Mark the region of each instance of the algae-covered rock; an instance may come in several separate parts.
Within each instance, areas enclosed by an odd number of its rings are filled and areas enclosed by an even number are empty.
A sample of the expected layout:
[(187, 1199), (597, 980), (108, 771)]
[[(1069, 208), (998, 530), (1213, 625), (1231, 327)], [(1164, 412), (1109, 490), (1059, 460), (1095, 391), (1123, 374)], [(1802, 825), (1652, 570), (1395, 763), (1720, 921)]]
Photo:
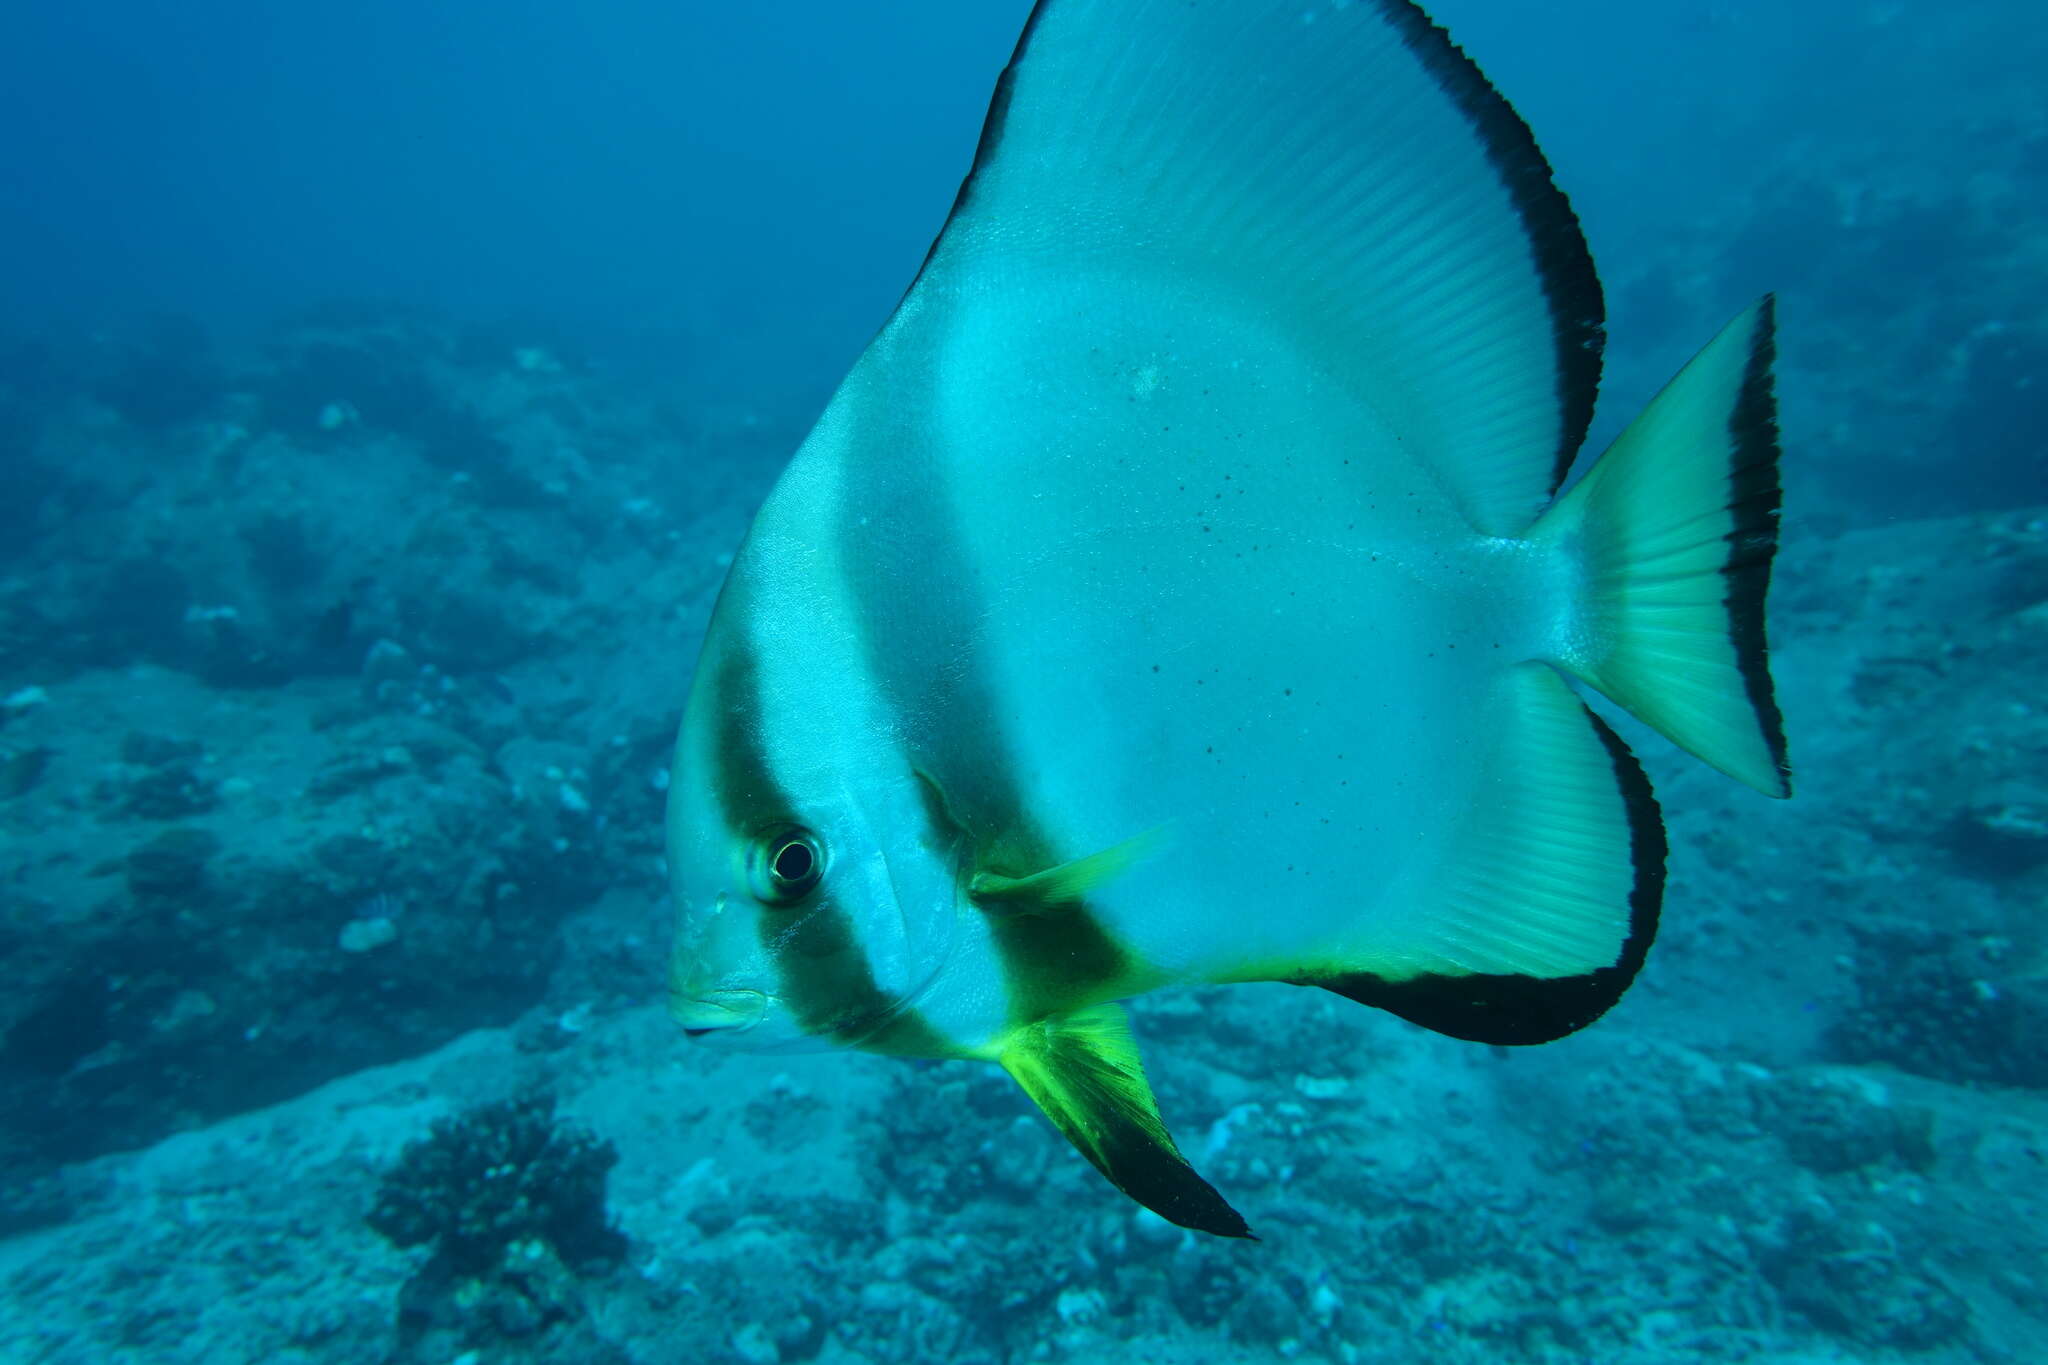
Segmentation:
[(1854, 1225), (1817, 1209), (1796, 1209), (1787, 1215), (1772, 1250), (1762, 1259), (1764, 1272), (1775, 1284), (1783, 1301), (1826, 1332), (1874, 1347), (1927, 1350), (1954, 1340), (1969, 1325), (1969, 1304), (1923, 1268), (1918, 1257), (1886, 1227), (1873, 1221)]
[(187, 894), (198, 888), (205, 878), (208, 863), (222, 848), (220, 839), (210, 832), (196, 827), (182, 826), (167, 830), (129, 852), (125, 860), (127, 882), (133, 892), (140, 897), (173, 897)]
[(21, 796), (32, 790), (42, 777), (56, 751), (46, 746), (37, 745), (17, 750), (0, 749), (0, 800)]
[(2033, 961), (2013, 954), (2010, 942), (1997, 936), (1961, 935), (1930, 925), (1896, 922), (1851, 926), (1859, 945), (1854, 960), (1859, 998), (1835, 1021), (1826, 1038), (1835, 1059), (1852, 1062), (1879, 1062), (1935, 1079), (2048, 1088), (2048, 1053), (2039, 1042), (2048, 1028), (2048, 982)]
[(1899, 1158), (1908, 1146), (1908, 1129), (1875, 1082), (1816, 1075), (1765, 1088), (1760, 1106), (1768, 1127), (1778, 1134), (1791, 1158), (1802, 1167), (1823, 1174), (1840, 1173)]

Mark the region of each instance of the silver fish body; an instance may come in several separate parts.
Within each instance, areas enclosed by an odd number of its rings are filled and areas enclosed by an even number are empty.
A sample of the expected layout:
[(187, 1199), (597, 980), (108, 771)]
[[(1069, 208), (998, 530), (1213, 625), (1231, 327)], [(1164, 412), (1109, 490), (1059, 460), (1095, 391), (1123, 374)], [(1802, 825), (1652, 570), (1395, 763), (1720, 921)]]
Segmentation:
[(976, 165), (920, 276), (793, 459), (738, 553), (705, 644), (679, 740), (668, 835), (678, 902), (676, 1013), (690, 1031), (755, 1047), (803, 1041), (1000, 1062), (1111, 1181), (1176, 1222), (1246, 1236), (1245, 1224), (1180, 1157), (1157, 1114), (1117, 999), (1180, 983), (1268, 980), (1321, 986), (1459, 1037), (1529, 1044), (1582, 1028), (1620, 997), (1654, 938), (1666, 851), (1657, 806), (1634, 758), (1564, 680), (1592, 685), (1701, 757), (1773, 796), (1789, 792), (1761, 619), (1778, 514), (1770, 300), (1738, 316), (1566, 493), (1558, 494), (1590, 419), (1604, 333), (1600, 289), (1576, 221), (1524, 126), (1458, 49), (1411, 4), (1043, 0), (999, 86)]

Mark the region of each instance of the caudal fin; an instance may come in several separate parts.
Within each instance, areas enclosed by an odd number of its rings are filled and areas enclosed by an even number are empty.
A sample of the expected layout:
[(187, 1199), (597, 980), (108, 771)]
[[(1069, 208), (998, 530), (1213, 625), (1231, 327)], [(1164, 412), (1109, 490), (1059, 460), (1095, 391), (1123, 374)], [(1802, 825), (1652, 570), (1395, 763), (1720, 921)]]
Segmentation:
[(1780, 503), (1778, 430), (1773, 382), (1775, 301), (1767, 295), (1722, 330), (1679, 374), (1533, 529), (1530, 537), (1559, 546), (1577, 565), (1579, 598), (1573, 628), (1556, 662), (1691, 753), (1769, 796), (1786, 797), (1791, 791), (1782, 722), (1767, 665), (1764, 606), (1776, 544)]

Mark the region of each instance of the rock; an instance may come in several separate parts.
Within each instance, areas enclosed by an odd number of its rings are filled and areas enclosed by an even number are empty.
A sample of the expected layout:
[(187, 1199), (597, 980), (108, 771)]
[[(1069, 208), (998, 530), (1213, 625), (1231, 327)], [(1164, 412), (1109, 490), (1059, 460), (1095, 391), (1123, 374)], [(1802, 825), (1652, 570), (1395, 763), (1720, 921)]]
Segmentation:
[(263, 637), (259, 628), (243, 618), (241, 611), (232, 605), (188, 605), (183, 616), (183, 637), (180, 661), (210, 682), (227, 688), (259, 688), (279, 685), (290, 676), (290, 667)]
[(1835, 1219), (1815, 1209), (1800, 1209), (1788, 1216), (1777, 1243), (1760, 1257), (1764, 1271), (1786, 1303), (1824, 1331), (1870, 1346), (1924, 1350), (1952, 1341), (1969, 1323), (1969, 1306), (1942, 1283), (1924, 1272), (1912, 1250), (1901, 1246), (1892, 1231), (1875, 1222), (1856, 1224)]
[(1855, 1084), (1833, 1077), (1815, 1075), (1761, 1090), (1761, 1108), (1769, 1127), (1780, 1137), (1793, 1161), (1820, 1174), (1837, 1174), (1897, 1157), (1901, 1147), (1901, 1129), (1898, 1117), (1871, 1083)]
[(199, 741), (179, 739), (138, 730), (130, 730), (123, 739), (120, 752), (122, 762), (141, 767), (159, 767), (176, 762), (195, 760), (203, 755), (204, 747)]
[(1107, 1304), (1100, 1291), (1090, 1288), (1068, 1287), (1060, 1291), (1055, 1302), (1056, 1312), (1063, 1323), (1069, 1326), (1085, 1326), (1093, 1323), (1103, 1315)]
[(218, 794), (213, 782), (188, 761), (177, 761), (147, 770), (118, 790), (118, 808), (124, 813), (145, 819), (160, 820), (178, 819), (206, 812), (218, 806)]
[(816, 1356), (823, 1334), (823, 1324), (807, 1313), (795, 1312), (779, 1317), (771, 1330), (783, 1360), (803, 1360)]
[(346, 953), (361, 954), (391, 943), (397, 938), (397, 927), (391, 919), (380, 916), (352, 920), (343, 927), (339, 936), (339, 945)]
[(144, 897), (175, 897), (189, 893), (203, 882), (208, 861), (221, 849), (220, 840), (210, 832), (189, 826), (182, 826), (165, 831), (129, 853), (125, 861), (128, 885), (136, 895)]
[(375, 703), (383, 699), (389, 690), (409, 687), (419, 676), (419, 667), (403, 647), (387, 639), (378, 639), (367, 652), (359, 677), (359, 684), (365, 701)]
[(777, 1365), (782, 1359), (781, 1348), (761, 1322), (748, 1322), (733, 1333), (731, 1343), (734, 1353), (748, 1365)]
[(33, 746), (19, 751), (0, 754), (0, 800), (26, 794), (41, 780), (49, 761), (58, 752), (46, 746)]
[(29, 686), (17, 690), (0, 701), (0, 710), (10, 714), (19, 714), (46, 705), (49, 700), (46, 690), (39, 686)]

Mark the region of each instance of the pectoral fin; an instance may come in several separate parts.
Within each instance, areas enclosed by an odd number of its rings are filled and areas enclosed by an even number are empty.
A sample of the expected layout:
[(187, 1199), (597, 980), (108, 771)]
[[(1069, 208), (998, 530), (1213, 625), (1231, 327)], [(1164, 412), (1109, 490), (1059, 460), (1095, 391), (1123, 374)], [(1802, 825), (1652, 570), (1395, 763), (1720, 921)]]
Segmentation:
[(1057, 909), (1082, 902), (1091, 890), (1118, 876), (1155, 849), (1165, 838), (1162, 830), (1151, 830), (1094, 854), (1023, 877), (1011, 877), (989, 872), (976, 872), (969, 881), (968, 894), (982, 909), (995, 913), (1029, 913)]
[(1050, 1018), (1020, 1029), (998, 1059), (1058, 1129), (1122, 1192), (1177, 1225), (1225, 1237), (1253, 1238), (1245, 1222), (1180, 1154), (1161, 1119), (1122, 1006), (1109, 1003)]
[(929, 823), (937, 834), (968, 847), (967, 894), (982, 910), (997, 917), (1057, 911), (1082, 903), (1092, 890), (1117, 877), (1165, 843), (1166, 829), (1152, 829), (1095, 853), (1019, 877), (988, 870), (988, 864), (1031, 866), (1033, 849), (1021, 846), (1013, 832), (977, 830), (958, 812), (937, 778), (915, 765), (912, 771), (919, 784)]

